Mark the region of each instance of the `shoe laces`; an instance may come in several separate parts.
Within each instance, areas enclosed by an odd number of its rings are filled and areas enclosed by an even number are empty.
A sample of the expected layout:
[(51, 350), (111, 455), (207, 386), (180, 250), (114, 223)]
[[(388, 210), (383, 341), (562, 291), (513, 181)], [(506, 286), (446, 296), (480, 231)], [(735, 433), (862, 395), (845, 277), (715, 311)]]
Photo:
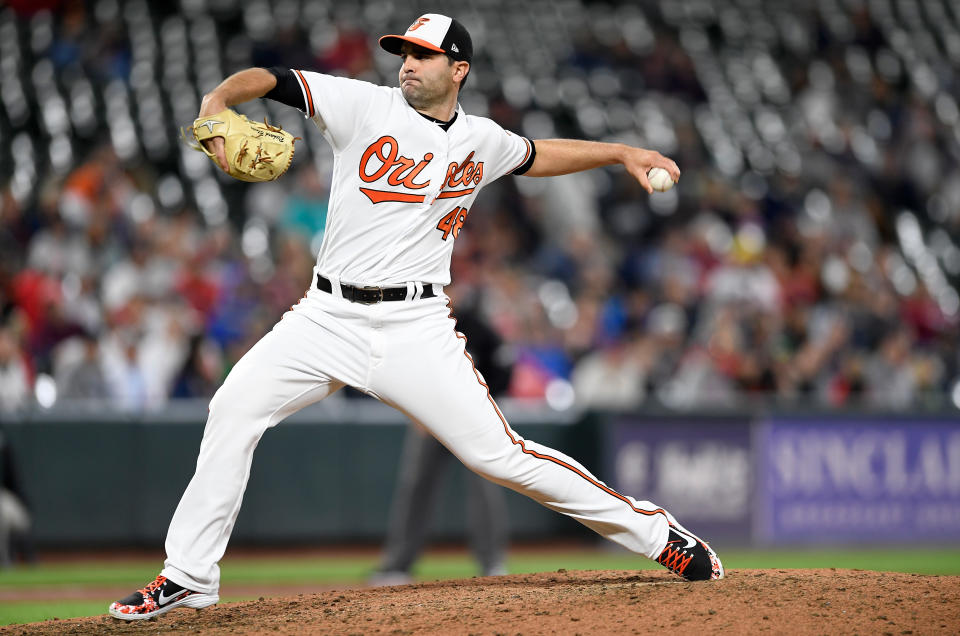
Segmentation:
[(661, 565), (678, 574), (682, 575), (693, 558), (693, 554), (688, 554), (684, 551), (680, 550), (668, 543), (668, 544), (661, 553), (657, 560)]
[(144, 588), (138, 591), (145, 596), (149, 596), (166, 582), (166, 578), (162, 575), (158, 575), (155, 580), (150, 583)]

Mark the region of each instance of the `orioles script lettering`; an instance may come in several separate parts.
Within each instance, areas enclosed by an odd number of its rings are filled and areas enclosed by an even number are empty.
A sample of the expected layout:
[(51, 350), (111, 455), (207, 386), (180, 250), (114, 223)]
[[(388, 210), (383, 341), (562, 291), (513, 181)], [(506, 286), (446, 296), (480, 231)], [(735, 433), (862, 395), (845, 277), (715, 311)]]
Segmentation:
[(454, 187), (458, 185), (466, 185), (472, 182), (475, 185), (479, 184), (482, 178), (483, 172), (483, 162), (474, 163), (472, 159), (476, 151), (471, 151), (464, 161), (459, 164), (455, 162), (450, 162), (445, 179), (445, 187)]
[[(401, 154), (398, 141), (393, 136), (382, 136), (367, 147), (361, 157), (359, 165), (359, 176), (365, 183), (372, 183), (386, 177), (386, 183), (391, 186), (399, 186), (411, 190), (420, 190), (430, 185), (430, 178), (420, 182), (416, 179), (434, 158), (434, 153), (427, 152), (420, 161)], [(459, 186), (476, 186), (481, 182), (483, 174), (483, 162), (472, 161), (476, 151), (471, 151), (462, 162), (450, 162), (444, 178), (444, 188), (455, 188)], [(423, 196), (406, 194), (398, 192), (394, 194), (360, 188), (375, 203), (386, 201), (419, 202), (423, 200)], [(463, 190), (442, 192), (441, 198), (463, 196), (472, 192), (474, 187)]]
[[(416, 162), (412, 159), (399, 154), (399, 145), (396, 139), (390, 136), (383, 136), (368, 147), (361, 157), (359, 174), (361, 179), (368, 183), (376, 182), (390, 171), (387, 183), (396, 186), (401, 185), (410, 189), (421, 189), (427, 187), (431, 181), (417, 184), (414, 180), (433, 158), (433, 153), (426, 153), (420, 162)], [(371, 173), (367, 173), (368, 165), (374, 157), (381, 165)]]

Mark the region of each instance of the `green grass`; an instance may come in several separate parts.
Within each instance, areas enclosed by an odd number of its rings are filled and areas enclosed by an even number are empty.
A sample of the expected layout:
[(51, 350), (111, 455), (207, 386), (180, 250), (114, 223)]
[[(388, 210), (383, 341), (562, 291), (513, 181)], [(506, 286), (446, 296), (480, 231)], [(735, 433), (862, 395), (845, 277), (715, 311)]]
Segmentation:
[(88, 601), (59, 601), (54, 604), (33, 602), (20, 602), (4, 603), (0, 608), (0, 625), (37, 622), (53, 618), (69, 618), (91, 616), (105, 612), (105, 606), (102, 602)]
[[(813, 569), (826, 568), (857, 569), (944, 575), (960, 575), (960, 549), (860, 549), (839, 549), (783, 550), (719, 550), (725, 567), (729, 569)], [(658, 569), (658, 565), (642, 557), (608, 552), (584, 552), (564, 554), (520, 555), (510, 560), (510, 573), (549, 571), (561, 567), (569, 569)]]
[[(722, 550), (721, 554), (728, 569), (840, 568), (950, 575), (960, 575), (960, 549), (924, 550), (887, 549), (819, 549), (815, 550)], [(348, 584), (361, 584), (376, 565), (376, 556), (332, 557), (227, 557), (222, 565), (222, 581), (229, 594), (229, 586)], [(111, 585), (129, 591), (153, 578), (161, 564), (156, 560), (97, 563), (44, 563), (34, 566), (0, 571), (0, 599), (5, 592), (52, 587), (50, 597), (56, 598), (56, 586), (97, 588)], [(525, 552), (516, 549), (509, 559), (508, 568), (511, 573), (550, 572), (562, 567), (571, 570), (616, 569), (658, 569), (657, 565), (641, 557), (616, 551), (580, 550), (549, 552)], [(103, 614), (112, 597), (98, 600), (30, 601), (0, 602), (0, 625)], [(475, 563), (465, 554), (429, 554), (417, 564), (413, 574), (421, 581), (469, 577), (477, 574)], [(224, 597), (225, 603), (256, 597)]]
[[(329, 558), (317, 558), (305, 559), (292, 557), (246, 558), (232, 560), (228, 557), (222, 564), (222, 579), (224, 583), (244, 584), (267, 583), (314, 583), (361, 582), (375, 565), (375, 557)], [(66, 584), (96, 586), (142, 584), (154, 578), (163, 564), (158, 560), (144, 561), (93, 563), (46, 564), (9, 570), (0, 570), (0, 592), (16, 587), (62, 585)]]
[[(64, 619), (103, 615), (112, 599), (94, 600), (59, 601), (54, 604), (47, 602), (22, 602), (4, 603), (0, 610), (0, 626), (13, 624), (30, 623), (52, 619)], [(249, 600), (257, 597), (224, 597), (221, 602), (231, 602)]]

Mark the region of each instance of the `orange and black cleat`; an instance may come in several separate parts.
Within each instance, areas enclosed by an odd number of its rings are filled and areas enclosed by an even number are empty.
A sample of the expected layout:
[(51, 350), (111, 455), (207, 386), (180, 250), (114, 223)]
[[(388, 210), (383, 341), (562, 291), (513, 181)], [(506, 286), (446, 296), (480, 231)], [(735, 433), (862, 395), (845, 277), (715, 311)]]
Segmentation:
[(711, 580), (716, 580), (724, 577), (724, 569), (717, 555), (708, 544), (697, 537), (678, 524), (673, 523), (669, 524), (668, 542), (656, 561), (671, 571), (690, 581)]
[(109, 613), (116, 618), (128, 621), (150, 619), (163, 614), (177, 607), (185, 607), (199, 609), (218, 603), (219, 599), (218, 594), (207, 594), (193, 591), (176, 584), (160, 574), (156, 579), (143, 588), (134, 592), (130, 596), (110, 604)]

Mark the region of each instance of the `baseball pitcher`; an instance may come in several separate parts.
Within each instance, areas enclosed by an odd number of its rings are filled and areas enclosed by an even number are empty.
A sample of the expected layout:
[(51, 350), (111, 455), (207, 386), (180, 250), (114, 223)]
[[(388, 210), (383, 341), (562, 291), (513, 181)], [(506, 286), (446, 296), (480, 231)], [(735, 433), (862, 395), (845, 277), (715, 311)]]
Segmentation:
[(572, 458), (519, 436), (508, 424), (466, 351), (464, 338), (455, 328), (443, 287), (450, 282), (451, 251), (476, 197), (485, 185), (507, 174), (541, 178), (621, 163), (649, 193), (653, 192), (646, 173), (657, 166), (678, 180), (678, 165), (657, 152), (625, 145), (560, 139), (531, 140), (504, 130), (490, 119), (469, 115), (458, 105), (458, 93), (470, 70), (473, 43), (463, 24), (442, 14), (420, 16), (403, 35), (383, 35), (379, 46), (400, 57), (399, 87), (393, 88), (303, 70), (250, 68), (229, 77), (205, 97), (192, 131), (223, 171), (248, 180), (281, 175), (294, 148), (274, 127), (253, 128), (239, 141), (233, 131), (243, 128), (229, 107), (263, 96), (302, 110), (331, 145), (335, 158), (326, 229), (308, 292), (236, 365), (212, 399), (196, 469), (168, 528), (164, 569), (152, 583), (110, 606), (109, 614), (124, 620), (149, 619), (177, 607), (203, 608), (218, 602), (219, 566), (240, 507), (256, 445), (264, 432), (291, 414), (349, 384), (396, 408), (430, 432), (471, 470), (573, 518), (620, 545), (651, 558), (688, 580), (721, 579), (725, 572), (715, 552), (664, 509), (614, 491)]

